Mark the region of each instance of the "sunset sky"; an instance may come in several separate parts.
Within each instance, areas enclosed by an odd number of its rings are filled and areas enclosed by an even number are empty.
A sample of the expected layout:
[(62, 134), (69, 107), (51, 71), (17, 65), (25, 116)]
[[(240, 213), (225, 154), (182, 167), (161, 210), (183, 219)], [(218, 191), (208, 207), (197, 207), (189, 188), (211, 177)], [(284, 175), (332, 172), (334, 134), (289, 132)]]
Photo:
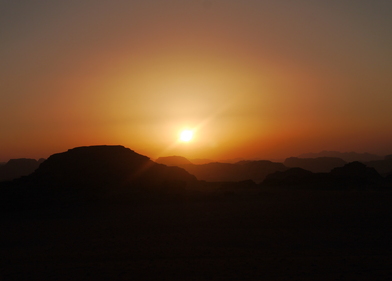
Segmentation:
[[(0, 161), (21, 157), (40, 158), (78, 146), (101, 144), (121, 144), (153, 159), (160, 156), (181, 155), (190, 158), (226, 159), (240, 157), (244, 158), (279, 159), (304, 153), (328, 150), (367, 152), (383, 155), (392, 153), (392, 1), (388, 0), (285, 0), (186, 0), (68, 1), (4, 0), (0, 5)], [(179, 136), (183, 129), (193, 130), (193, 140), (180, 143)]]

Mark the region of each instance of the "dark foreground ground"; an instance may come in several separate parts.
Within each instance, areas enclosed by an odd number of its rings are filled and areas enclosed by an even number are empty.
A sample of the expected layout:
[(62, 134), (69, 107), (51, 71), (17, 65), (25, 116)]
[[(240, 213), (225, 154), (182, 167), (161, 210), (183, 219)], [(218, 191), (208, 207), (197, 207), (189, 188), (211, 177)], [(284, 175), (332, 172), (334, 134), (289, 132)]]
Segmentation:
[(184, 197), (149, 202), (90, 205), (55, 210), (51, 209), (3, 213), (1, 219), (0, 244), (0, 280), (392, 280), (392, 245), (391, 241), (392, 219), (392, 191), (325, 191), (249, 190), (217, 196), (197, 199)]

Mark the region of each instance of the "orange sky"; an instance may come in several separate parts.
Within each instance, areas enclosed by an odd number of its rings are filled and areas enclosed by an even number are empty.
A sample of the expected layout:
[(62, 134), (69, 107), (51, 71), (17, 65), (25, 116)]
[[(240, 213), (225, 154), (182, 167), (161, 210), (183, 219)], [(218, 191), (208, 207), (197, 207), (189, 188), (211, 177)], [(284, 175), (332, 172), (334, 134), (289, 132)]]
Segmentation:
[[(159, 156), (182, 155), (191, 158), (225, 159), (239, 157), (248, 158), (279, 159), (304, 153), (328, 150), (367, 152), (386, 155), (392, 153), (392, 18), (392, 2), (379, 0), (373, 1), (259, 1), (253, 0), (179, 1), (111, 1), (97, 0), (93, 1), (12, 1), (0, 4), (0, 113), (0, 161), (22, 157), (41, 158), (77, 146), (99, 144), (121, 144), (154, 159)], [(188, 143), (178, 143), (178, 135), (183, 128), (195, 129), (194, 140)]]

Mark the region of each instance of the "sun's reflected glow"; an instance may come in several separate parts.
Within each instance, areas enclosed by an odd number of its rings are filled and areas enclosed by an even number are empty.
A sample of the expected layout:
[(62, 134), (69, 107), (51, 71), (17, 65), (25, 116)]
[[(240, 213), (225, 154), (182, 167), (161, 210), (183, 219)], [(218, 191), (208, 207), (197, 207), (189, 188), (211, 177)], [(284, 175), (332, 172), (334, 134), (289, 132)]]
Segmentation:
[(192, 140), (193, 136), (193, 131), (189, 130), (183, 130), (180, 134), (180, 141), (184, 142), (188, 142)]

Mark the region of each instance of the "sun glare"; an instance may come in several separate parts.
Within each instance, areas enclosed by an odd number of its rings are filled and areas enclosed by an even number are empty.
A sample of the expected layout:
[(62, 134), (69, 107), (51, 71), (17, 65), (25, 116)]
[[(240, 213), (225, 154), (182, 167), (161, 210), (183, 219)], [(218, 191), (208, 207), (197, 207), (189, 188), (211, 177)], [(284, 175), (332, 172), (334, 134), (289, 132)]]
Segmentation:
[(180, 140), (183, 142), (188, 142), (192, 140), (193, 136), (193, 131), (189, 130), (183, 130), (180, 134)]

